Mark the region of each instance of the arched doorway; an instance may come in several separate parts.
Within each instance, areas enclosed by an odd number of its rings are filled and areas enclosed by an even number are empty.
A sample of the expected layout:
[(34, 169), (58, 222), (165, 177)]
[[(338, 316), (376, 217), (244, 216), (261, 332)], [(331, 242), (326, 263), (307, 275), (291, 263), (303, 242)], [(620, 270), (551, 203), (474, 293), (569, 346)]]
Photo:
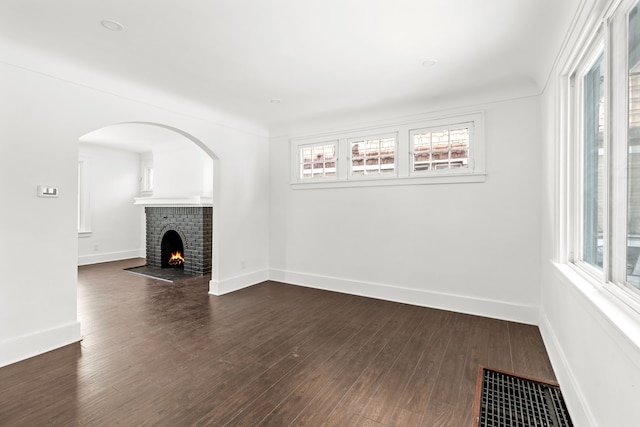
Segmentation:
[[(210, 269), (212, 280), (217, 280), (218, 276), (217, 235), (217, 223), (213, 220), (219, 210), (218, 202), (219, 198), (218, 158), (204, 142), (184, 130), (160, 123), (134, 121), (108, 125), (86, 134), (79, 139), (80, 147), (91, 146), (109, 147), (115, 150), (133, 151), (144, 157), (143, 153), (151, 152), (157, 156), (156, 161), (162, 164), (164, 170), (179, 170), (182, 163), (184, 172), (177, 172), (175, 177), (162, 176), (162, 191), (157, 187), (151, 191), (140, 191), (135, 203), (140, 205), (138, 198), (157, 205), (159, 199), (168, 200), (171, 204), (184, 203), (186, 196), (190, 197), (188, 203), (198, 203), (209, 206), (212, 238), (209, 251), (207, 247), (205, 252), (210, 261)], [(91, 242), (90, 236), (84, 243), (88, 250), (99, 248), (101, 244)], [(141, 161), (140, 173), (138, 177), (142, 190), (142, 183), (150, 177), (145, 176)], [(152, 177), (160, 184), (159, 170), (151, 167)], [(186, 194), (180, 194), (180, 185), (185, 186), (187, 184)], [(197, 159), (187, 156), (197, 153)], [(167, 165), (167, 161), (173, 161), (175, 165)], [(82, 178), (79, 173), (79, 182), (82, 186)], [(192, 184), (201, 181), (199, 187)], [(161, 163), (159, 153), (163, 153)], [(199, 192), (195, 199), (192, 195)], [(84, 247), (79, 244), (79, 251)], [(80, 187), (78, 193), (83, 194)], [(79, 202), (79, 210), (83, 206)], [(95, 159), (89, 159), (89, 164)], [(179, 185), (173, 185), (176, 180)]]

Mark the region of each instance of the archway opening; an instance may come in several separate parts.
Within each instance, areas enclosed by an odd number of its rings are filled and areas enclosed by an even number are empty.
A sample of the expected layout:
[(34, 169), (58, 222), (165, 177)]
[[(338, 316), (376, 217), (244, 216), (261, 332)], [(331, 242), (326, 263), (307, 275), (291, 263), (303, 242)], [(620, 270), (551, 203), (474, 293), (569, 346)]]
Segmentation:
[[(138, 257), (145, 258), (149, 249), (145, 241), (147, 232), (145, 211), (148, 206), (159, 207), (163, 204), (187, 208), (203, 205), (207, 219), (209, 239), (199, 240), (187, 236), (187, 241), (182, 237), (181, 257), (186, 258), (191, 253), (192, 261), (197, 259), (195, 252), (206, 259), (197, 261), (198, 265), (188, 269), (190, 274), (194, 271), (200, 275), (210, 273), (213, 281), (218, 277), (217, 254), (214, 250), (217, 235), (214, 217), (218, 207), (219, 182), (216, 178), (218, 170), (218, 158), (204, 142), (183, 130), (159, 123), (145, 122), (125, 122), (106, 126), (86, 134), (79, 139), (79, 228), (82, 221), (82, 209), (88, 212), (87, 231), (79, 236), (79, 265), (83, 265)], [(105, 224), (128, 223), (131, 230), (137, 220), (138, 234), (135, 239), (139, 249), (137, 257), (131, 250), (113, 249), (113, 245), (132, 247), (132, 237), (119, 236), (120, 231), (113, 228), (97, 229)], [(170, 265), (159, 238), (158, 243), (158, 264), (169, 265), (173, 268), (184, 268), (184, 263), (180, 266)], [(118, 206), (101, 206), (125, 187), (127, 192), (118, 195), (121, 201)], [(131, 164), (130, 159), (137, 156), (140, 160), (137, 170), (124, 170), (124, 164)], [(103, 164), (111, 156), (125, 161), (113, 160), (113, 165)], [(98, 181), (106, 190), (91, 188)], [(167, 241), (176, 242), (175, 235), (170, 234)], [(119, 217), (120, 212), (128, 211), (127, 217)], [(131, 180), (135, 180), (133, 195)], [(107, 213), (113, 217), (105, 221)], [(109, 236), (109, 247), (104, 236)], [(111, 153), (131, 153), (115, 155)]]

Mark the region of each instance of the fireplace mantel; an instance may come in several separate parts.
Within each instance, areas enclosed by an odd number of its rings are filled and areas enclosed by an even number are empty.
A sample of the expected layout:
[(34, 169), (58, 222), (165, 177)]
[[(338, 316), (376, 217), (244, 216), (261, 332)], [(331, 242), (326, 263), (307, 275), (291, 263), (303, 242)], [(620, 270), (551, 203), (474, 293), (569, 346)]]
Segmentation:
[(138, 197), (134, 198), (134, 205), (161, 207), (211, 207), (213, 203), (212, 197), (200, 196), (193, 196), (191, 197)]

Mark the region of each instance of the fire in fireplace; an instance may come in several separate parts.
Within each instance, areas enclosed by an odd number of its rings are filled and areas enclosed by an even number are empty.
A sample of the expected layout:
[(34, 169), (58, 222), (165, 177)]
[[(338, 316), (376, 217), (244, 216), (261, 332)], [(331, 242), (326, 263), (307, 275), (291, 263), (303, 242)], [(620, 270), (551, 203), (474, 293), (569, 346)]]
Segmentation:
[(178, 251), (174, 253), (171, 253), (171, 256), (168, 262), (169, 265), (175, 267), (182, 265), (184, 265), (184, 258), (181, 253), (182, 252)]
[(185, 260), (184, 255), (184, 246), (180, 236), (175, 230), (168, 230), (162, 238), (161, 245), (161, 268), (184, 268), (184, 264)]

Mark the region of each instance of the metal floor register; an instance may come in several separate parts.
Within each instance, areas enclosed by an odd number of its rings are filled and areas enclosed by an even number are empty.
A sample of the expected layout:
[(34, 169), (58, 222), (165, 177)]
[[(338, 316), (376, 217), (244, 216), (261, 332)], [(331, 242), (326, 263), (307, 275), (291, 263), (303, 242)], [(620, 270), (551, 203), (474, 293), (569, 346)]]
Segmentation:
[(481, 427), (527, 427), (531, 426), (552, 427), (573, 427), (572, 423), (559, 387), (553, 384), (512, 375), (504, 372), (491, 370), (480, 366), (476, 396), (474, 419), (474, 426)]

